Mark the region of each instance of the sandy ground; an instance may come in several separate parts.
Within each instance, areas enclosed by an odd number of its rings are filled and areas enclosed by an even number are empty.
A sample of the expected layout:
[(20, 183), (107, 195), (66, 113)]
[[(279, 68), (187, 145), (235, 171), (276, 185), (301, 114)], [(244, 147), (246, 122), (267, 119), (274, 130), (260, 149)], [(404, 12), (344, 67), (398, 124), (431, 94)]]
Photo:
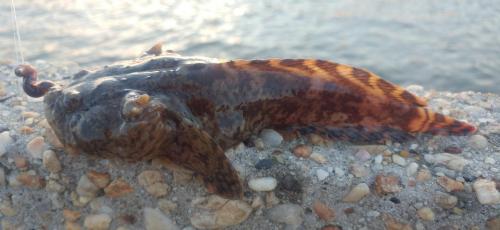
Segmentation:
[[(476, 229), (499, 229), (500, 211), (500, 99), (498, 95), (469, 92), (453, 93), (427, 91), (417, 86), (408, 87), (411, 91), (428, 99), (431, 107), (437, 111), (468, 121), (479, 126), (479, 133), (469, 137), (436, 137), (422, 136), (404, 143), (388, 143), (375, 145), (359, 145), (347, 142), (333, 142), (314, 135), (280, 141), (281, 136), (273, 132), (263, 135), (248, 147), (242, 144), (226, 152), (246, 184), (244, 200), (232, 203), (210, 196), (200, 182), (191, 180), (188, 173), (164, 166), (159, 161), (141, 162), (132, 164), (116, 160), (97, 159), (65, 152), (54, 139), (44, 119), (43, 101), (20, 95), (20, 79), (13, 76), (12, 65), (2, 64), (0, 68), (0, 218), (2, 229), (190, 229), (205, 227), (236, 229)], [(62, 80), (79, 69), (76, 65), (63, 64), (53, 65), (41, 61), (34, 63), (44, 79)], [(254, 191), (248, 187), (248, 180), (270, 176), (254, 189), (272, 191)], [(348, 203), (345, 197), (357, 184), (364, 189), (351, 194), (358, 197)], [(302, 146), (302, 157), (298, 157), (297, 146)]]

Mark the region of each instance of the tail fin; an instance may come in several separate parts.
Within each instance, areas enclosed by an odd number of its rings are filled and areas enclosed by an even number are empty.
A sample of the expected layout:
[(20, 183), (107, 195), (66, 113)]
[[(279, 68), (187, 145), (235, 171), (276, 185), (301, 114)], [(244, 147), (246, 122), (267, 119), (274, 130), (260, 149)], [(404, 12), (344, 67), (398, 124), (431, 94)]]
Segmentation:
[(475, 133), (478, 129), (473, 125), (466, 122), (457, 120), (451, 117), (438, 113), (432, 111), (426, 108), (419, 107), (417, 110), (419, 115), (410, 121), (408, 128), (410, 132), (428, 133), (436, 135), (467, 135)]

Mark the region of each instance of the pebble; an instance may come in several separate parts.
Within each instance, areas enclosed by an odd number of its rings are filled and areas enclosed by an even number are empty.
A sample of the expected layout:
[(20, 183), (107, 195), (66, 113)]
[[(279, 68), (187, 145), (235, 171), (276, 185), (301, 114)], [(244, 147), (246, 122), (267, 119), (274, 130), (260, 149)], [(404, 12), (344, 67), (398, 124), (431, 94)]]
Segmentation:
[(310, 156), (311, 159), (320, 164), (324, 164), (327, 163), (327, 160), (325, 156), (319, 153), (312, 153)]
[(99, 187), (94, 184), (87, 176), (88, 175), (82, 175), (79, 180), (77, 184), (76, 191), (79, 196), (82, 196), (91, 198), (95, 197), (98, 191), (99, 191)]
[(387, 194), (400, 192), (402, 189), (400, 185), (400, 178), (394, 175), (384, 175), (380, 174), (376, 176), (375, 181), (375, 192), (380, 195), (385, 195)]
[(252, 211), (251, 206), (245, 202), (240, 200), (228, 200), (215, 195), (213, 195), (206, 198), (198, 198), (193, 201), (194, 205), (202, 210), (198, 212), (194, 212), (190, 220), (193, 226), (199, 229), (211, 229), (222, 228), (238, 224), (244, 221), (248, 218)]
[(49, 172), (56, 173), (62, 170), (61, 164), (57, 156), (54, 151), (50, 150), (48, 150), (43, 152), (43, 157), (42, 161), (43, 165)]
[(29, 164), (28, 160), (25, 157), (17, 156), (15, 158), (14, 156), (14, 161), (16, 168), (23, 170), (27, 169)]
[(23, 111), (22, 113), (21, 111), (21, 116), (24, 118), (36, 118), (40, 116), (40, 114), (36, 112), (30, 111)]
[(374, 158), (374, 163), (377, 164), (381, 164), (383, 160), (383, 155), (380, 154), (378, 155)]
[(397, 164), (401, 166), (405, 166), (406, 164), (406, 160), (402, 157), (400, 155), (394, 154), (392, 156), (392, 161)]
[(483, 149), (487, 147), (488, 145), (488, 141), (484, 136), (477, 134), (471, 136), (468, 141), (468, 144), (472, 147), (479, 150), (479, 149)]
[(383, 213), (381, 216), (385, 226), (387, 230), (412, 230), (412, 229), (411, 225), (404, 223), (389, 215), (390, 214)]
[(432, 174), (431, 173), (428, 169), (424, 168), (423, 168), (419, 170), (416, 177), (416, 180), (420, 182), (424, 182), (430, 180), (432, 178)]
[(416, 172), (417, 174), (417, 171), (419, 167), (419, 165), (417, 163), (413, 162), (409, 164), (406, 169), (407, 176), (413, 176)]
[(326, 179), (329, 175), (328, 171), (327, 171), (323, 169), (317, 169), (316, 171), (316, 175), (319, 181), (322, 181)]
[(321, 219), (325, 221), (331, 221), (335, 219), (335, 213), (333, 209), (332, 209), (322, 202), (317, 200), (313, 204), (313, 209), (317, 216)]
[(251, 207), (256, 210), (259, 209), (263, 208), (264, 206), (265, 205), (263, 200), (262, 197), (258, 195), (259, 196), (255, 196), (253, 200), (252, 199)]
[(342, 230), (342, 228), (334, 225), (329, 225), (331, 224), (323, 226), (320, 230)]
[(292, 175), (290, 174), (286, 174), (280, 181), (280, 189), (293, 192), (301, 192), (302, 190), (302, 186), (300, 182)]
[(263, 130), (262, 130), (259, 136), (262, 140), (265, 146), (268, 147), (278, 147), (283, 142), (283, 138), (281, 134), (272, 129), (265, 129)]
[(164, 196), (168, 194), (170, 188), (169, 187), (165, 182), (164, 184), (164, 180), (163, 176), (160, 171), (152, 170), (147, 170), (138, 175), (138, 183), (145, 188), (146, 191), (150, 194), (157, 198), (160, 197)]
[(5, 131), (0, 133), (0, 157), (4, 155), (7, 151), (7, 147), (11, 144), (13, 143), (13, 139), (11, 137), (9, 132), (7, 131)]
[(486, 157), (484, 161), (486, 164), (494, 165), (496, 162), (496, 160), (494, 158), (490, 157)]
[(104, 190), (104, 191), (106, 195), (107, 196), (111, 198), (116, 198), (125, 196), (134, 191), (134, 189), (124, 180), (125, 179), (119, 178), (109, 184)]
[(35, 189), (40, 189), (44, 187), (45, 185), (45, 181), (42, 177), (35, 174), (36, 175), (33, 175), (29, 173), (22, 173), (16, 176), (16, 180), (22, 185), (23, 185), (28, 188)]
[(317, 134), (312, 133), (308, 135), (308, 140), (311, 144), (316, 145), (323, 145), (325, 142), (324, 138)]
[(357, 163), (353, 163), (355, 164), (351, 164), (350, 168), (350, 172), (356, 177), (365, 177), (369, 175), (369, 170), (362, 165), (361, 165)]
[(463, 150), (461, 150), (463, 149), (457, 146), (449, 146), (445, 148), (444, 149), (443, 151), (447, 153), (455, 154), (459, 154), (462, 153)]
[(27, 135), (34, 133), (35, 130), (32, 128), (28, 126), (21, 126), (23, 127), (19, 128), (19, 132), (22, 134)]
[(360, 183), (352, 188), (350, 192), (341, 200), (344, 202), (354, 203), (358, 202), (370, 193), (370, 191), (369, 186), (365, 183)]
[(334, 172), (336, 176), (341, 177), (345, 175), (345, 173), (343, 169), (339, 167), (335, 167), (334, 170)]
[(486, 226), (488, 230), (498, 230), (500, 225), (500, 215), (499, 215), (492, 217), (487, 220)]
[(51, 127), (47, 127), (43, 133), (43, 135), (47, 141), (49, 143), (55, 148), (60, 149), (64, 147), (63, 145), (55, 134)]
[(278, 204), (279, 204), (280, 201), (278, 197), (277, 198), (274, 192), (267, 192), (265, 198), (266, 207), (269, 208), (270, 208)]
[(98, 172), (93, 170), (89, 170), (86, 175), (91, 182), (99, 188), (103, 189), (104, 188), (110, 183), (111, 178), (109, 174), (109, 173)]
[(42, 154), (45, 148), (45, 142), (43, 137), (42, 136), (38, 136), (29, 141), (26, 147), (26, 151), (34, 158), (36, 159), (40, 159), (42, 158)]
[(148, 230), (179, 230), (180, 228), (168, 217), (162, 213), (159, 209), (155, 209), (146, 207), (145, 209), (144, 207), (144, 221), (145, 229)]
[(275, 189), (277, 185), (277, 181), (275, 178), (271, 177), (263, 177), (261, 178), (251, 179), (248, 183), (248, 185), (252, 190), (260, 192), (265, 191), (271, 191)]
[(456, 196), (450, 195), (446, 193), (438, 193), (435, 197), (434, 199), (437, 205), (438, 204), (441, 208), (446, 209), (452, 209), (457, 205), (458, 199)]
[(167, 199), (161, 199), (159, 200), (158, 201), (158, 208), (159, 208), (165, 213), (170, 213), (177, 209), (177, 204), (172, 201), (171, 201)]
[(51, 179), (49, 179), (45, 187), (45, 190), (49, 192), (55, 192), (60, 193), (64, 191), (65, 189), (65, 187), (60, 184), (56, 181)]
[(448, 153), (440, 153), (438, 154), (426, 154), (424, 155), (424, 159), (428, 162), (432, 164), (439, 164), (444, 165), (451, 170), (462, 171), (464, 167), (468, 164), (468, 161), (464, 158), (458, 155), (456, 155)]
[(312, 153), (312, 148), (310, 146), (302, 144), (298, 144), (300, 145), (295, 146), (292, 151), (295, 156), (303, 158), (309, 158)]
[(105, 230), (109, 229), (110, 224), (112, 220), (110, 216), (107, 214), (97, 214), (93, 215), (90, 215), (85, 218), (84, 223), (84, 227), (89, 230)]
[(431, 208), (427, 207), (423, 207), (418, 210), (417, 213), (420, 218), (421, 219), (427, 221), (433, 221), (435, 219), (435, 215)]
[(272, 168), (273, 164), (273, 160), (268, 158), (264, 159), (262, 159), (258, 161), (255, 165), (255, 168), (259, 170), (263, 170)]
[(82, 229), (80, 225), (78, 223), (70, 222), (66, 221), (64, 224), (65, 230), (80, 230)]
[(274, 222), (286, 224), (292, 226), (297, 226), (301, 224), (303, 222), (303, 218), (304, 214), (301, 206), (296, 204), (282, 204), (274, 207), (268, 210), (267, 216), (270, 220)]
[(364, 162), (370, 159), (371, 157), (370, 153), (364, 149), (361, 149), (356, 152), (355, 156), (360, 162)]
[(498, 190), (496, 188), (496, 182), (485, 179), (478, 179), (473, 183), (473, 187), (476, 194), (477, 198), (481, 204), (488, 204), (492, 205), (496, 204), (500, 204), (500, 194)]
[(12, 203), (9, 201), (5, 200), (0, 203), (0, 213), (4, 215), (4, 216), (11, 217), (17, 215), (17, 211), (13, 206), (12, 208)]
[(73, 222), (77, 220), (81, 217), (81, 213), (78, 211), (71, 210), (69, 209), (64, 209), (63, 212), (63, 216), (66, 221), (68, 221)]
[(448, 177), (444, 176), (439, 176), (437, 179), (437, 183), (442, 186), (445, 190), (445, 191), (450, 192), (462, 191), (464, 190), (464, 186), (462, 182), (459, 182), (452, 179)]

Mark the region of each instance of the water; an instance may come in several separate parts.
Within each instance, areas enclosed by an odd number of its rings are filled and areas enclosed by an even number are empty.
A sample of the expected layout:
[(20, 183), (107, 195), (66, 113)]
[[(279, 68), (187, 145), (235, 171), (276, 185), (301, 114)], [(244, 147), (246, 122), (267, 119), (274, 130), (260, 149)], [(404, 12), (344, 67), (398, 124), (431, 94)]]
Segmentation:
[[(53, 0), (15, 0), (24, 53), (27, 61), (41, 59), (51, 62), (73, 61), (85, 67), (108, 64), (114, 61), (136, 57), (155, 43), (164, 42), (164, 47), (188, 55), (198, 55), (230, 59), (241, 58), (253, 59), (274, 57), (283, 58), (322, 58), (366, 68), (400, 85), (420, 84), (429, 89), (456, 91), (472, 90), (476, 91), (500, 93), (500, 1), (490, 0), (335, 0), (298, 1), (238, 0), (229, 1), (205, 0), (161, 1), (131, 0), (75, 0), (71, 1)], [(0, 0), (0, 60), (15, 60), (13, 33), (10, 18), (10, 0)]]

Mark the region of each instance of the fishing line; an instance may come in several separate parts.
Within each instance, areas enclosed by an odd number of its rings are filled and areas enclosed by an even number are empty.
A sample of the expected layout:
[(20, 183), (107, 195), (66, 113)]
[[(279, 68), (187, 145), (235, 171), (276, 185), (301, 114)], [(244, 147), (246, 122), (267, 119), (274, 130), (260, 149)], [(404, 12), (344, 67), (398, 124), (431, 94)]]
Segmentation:
[(15, 48), (16, 60), (17, 64), (23, 64), (24, 62), (24, 57), (22, 51), (21, 39), (18, 25), (17, 20), (17, 16), (15, 7), (14, 0), (11, 0), (11, 14), (14, 30), (14, 42)]

